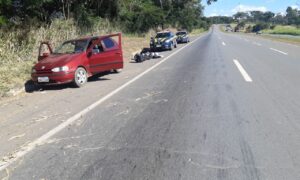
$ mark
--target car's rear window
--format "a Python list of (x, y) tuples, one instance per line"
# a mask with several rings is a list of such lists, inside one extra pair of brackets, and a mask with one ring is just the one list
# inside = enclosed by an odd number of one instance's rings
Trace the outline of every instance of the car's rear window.
[(111, 38), (106, 38), (102, 40), (104, 41), (103, 42), (106, 48), (109, 49), (113, 48), (117, 45), (116, 44)]

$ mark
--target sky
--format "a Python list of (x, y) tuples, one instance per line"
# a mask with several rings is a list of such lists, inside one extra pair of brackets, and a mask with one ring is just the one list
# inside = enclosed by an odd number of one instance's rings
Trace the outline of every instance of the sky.
[[(271, 11), (277, 13), (284, 13), (286, 10), (288, 6), (300, 8), (300, 0), (218, 0), (218, 1), (214, 3), (211, 5), (205, 5), (204, 15), (207, 16), (216, 16), (221, 15), (226, 16), (230, 16), (234, 14), (239, 11), (259, 10), (262, 11)], [(203, 2), (206, 0), (202, 0)]]

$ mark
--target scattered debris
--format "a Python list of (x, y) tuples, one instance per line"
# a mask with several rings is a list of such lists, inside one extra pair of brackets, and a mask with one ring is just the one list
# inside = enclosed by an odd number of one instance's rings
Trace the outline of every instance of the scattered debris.
[(141, 100), (148, 99), (148, 98), (162, 93), (158, 91), (153, 91), (145, 93), (145, 96), (135, 99), (136, 103), (137, 102)]
[(19, 138), (23, 137), (27, 134), (24, 133), (23, 134), (15, 136), (12, 137), (7, 140), (9, 141)]
[(130, 111), (130, 109), (128, 109), (126, 110), (121, 112), (116, 115), (117, 116), (123, 115), (127, 115)]
[(163, 102), (165, 103), (168, 102), (168, 99), (159, 99), (161, 100), (157, 100), (154, 102), (155, 104)]

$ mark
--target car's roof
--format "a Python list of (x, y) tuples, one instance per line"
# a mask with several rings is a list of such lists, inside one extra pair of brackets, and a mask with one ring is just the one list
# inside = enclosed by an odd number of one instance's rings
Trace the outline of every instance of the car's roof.
[(187, 33), (187, 31), (178, 31), (175, 33)]
[(117, 33), (115, 34), (108, 34), (104, 35), (94, 36), (95, 35), (81, 37), (73, 39), (66, 40), (65, 42), (69, 41), (84, 40), (89, 40), (93, 39), (102, 38), (108, 37), (112, 35), (115, 35), (120, 34), (122, 33)]

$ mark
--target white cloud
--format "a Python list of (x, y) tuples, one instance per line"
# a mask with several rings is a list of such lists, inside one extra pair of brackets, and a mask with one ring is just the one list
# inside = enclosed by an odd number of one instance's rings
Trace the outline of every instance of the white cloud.
[(291, 7), (294, 9), (298, 9), (299, 10), (300, 9), (298, 5), (292, 5)]
[(233, 13), (242, 12), (256, 11), (260, 11), (265, 12), (267, 11), (267, 8), (263, 6), (253, 6), (243, 5), (239, 5), (237, 6), (233, 9), (232, 10)]
[(207, 16), (210, 17), (218, 16), (220, 15), (216, 13), (212, 13)]

